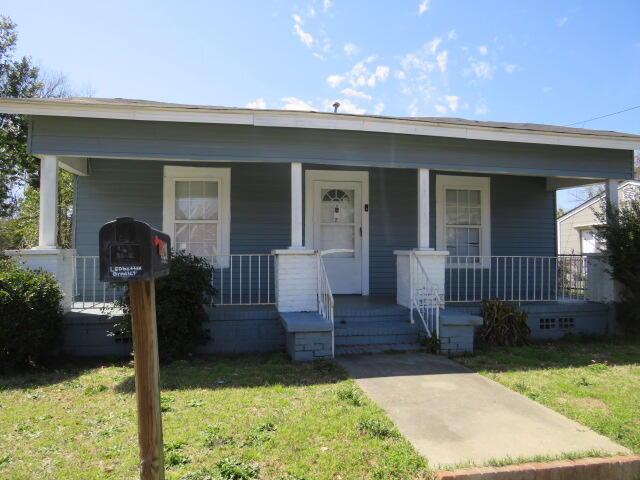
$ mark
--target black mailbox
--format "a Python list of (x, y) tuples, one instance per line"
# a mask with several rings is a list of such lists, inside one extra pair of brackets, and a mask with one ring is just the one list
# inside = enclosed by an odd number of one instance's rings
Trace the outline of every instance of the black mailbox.
[(130, 280), (149, 280), (169, 274), (170, 262), (170, 237), (166, 234), (149, 226), (148, 224), (129, 217), (122, 217), (103, 225), (99, 232), (100, 280), (104, 282), (126, 282)]

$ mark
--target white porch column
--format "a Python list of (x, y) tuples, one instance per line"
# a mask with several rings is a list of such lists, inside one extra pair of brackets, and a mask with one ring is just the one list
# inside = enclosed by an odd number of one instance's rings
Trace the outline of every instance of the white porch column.
[(298, 249), (303, 248), (303, 229), (302, 225), (303, 211), (302, 174), (302, 166), (300, 162), (292, 162), (291, 165), (291, 248)]
[(430, 169), (418, 169), (418, 250), (426, 250), (430, 249), (430, 241), (429, 237), (430, 233), (429, 229), (430, 217)]
[(40, 200), (39, 223), (39, 241), (37, 249), (54, 249), (57, 245), (57, 221), (58, 199), (58, 161), (57, 156), (45, 155), (41, 157), (40, 180)]

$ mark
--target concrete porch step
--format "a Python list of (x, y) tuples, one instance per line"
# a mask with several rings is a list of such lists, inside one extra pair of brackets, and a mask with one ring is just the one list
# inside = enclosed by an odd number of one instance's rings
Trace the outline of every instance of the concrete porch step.
[(394, 334), (372, 335), (346, 336), (335, 336), (335, 346), (364, 345), (393, 344), (419, 344), (419, 338), (418, 334), (413, 332), (408, 334)]
[(418, 351), (424, 348), (418, 343), (404, 344), (392, 343), (387, 344), (362, 344), (364, 345), (335, 346), (335, 352), (336, 356), (366, 354), (392, 352), (403, 352)]
[(354, 324), (335, 324), (335, 336), (377, 335), (402, 334), (414, 334), (417, 332), (417, 328), (415, 324), (411, 324), (407, 321), (401, 322), (377, 322)]
[(343, 324), (353, 324), (357, 325), (362, 324), (368, 324), (376, 322), (385, 322), (404, 323), (409, 322), (410, 317), (408, 312), (403, 312), (393, 315), (377, 315), (355, 316), (334, 316), (334, 322), (336, 325)]

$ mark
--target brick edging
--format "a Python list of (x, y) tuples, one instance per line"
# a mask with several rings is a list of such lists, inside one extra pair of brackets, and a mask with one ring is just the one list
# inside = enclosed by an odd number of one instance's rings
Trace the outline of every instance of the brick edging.
[(503, 467), (484, 467), (463, 469), (454, 471), (438, 471), (436, 478), (440, 480), (564, 480), (578, 479), (583, 480), (638, 480), (640, 476), (640, 455), (588, 458), (577, 460), (562, 460), (540, 463), (528, 463)]

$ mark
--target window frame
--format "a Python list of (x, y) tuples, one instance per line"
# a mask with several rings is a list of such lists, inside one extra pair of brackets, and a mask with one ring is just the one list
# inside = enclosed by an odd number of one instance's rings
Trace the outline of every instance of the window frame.
[(229, 262), (230, 248), (230, 190), (231, 168), (196, 167), (164, 166), (163, 181), (163, 231), (169, 235), (175, 249), (174, 228), (175, 220), (175, 186), (177, 181), (214, 181), (218, 183), (217, 257), (216, 266), (224, 269)]
[[(491, 223), (490, 200), (490, 177), (474, 176), (440, 175), (436, 175), (436, 249), (442, 251), (446, 250), (446, 231), (445, 224), (446, 190), (476, 190), (480, 192), (481, 221), (480, 230), (480, 242), (479, 255), (482, 257), (491, 257)], [(450, 260), (446, 266), (458, 268), (468, 265), (468, 268), (477, 268), (479, 264), (453, 264)], [(490, 263), (490, 259), (483, 259), (482, 264), (483, 268), (489, 268)]]

